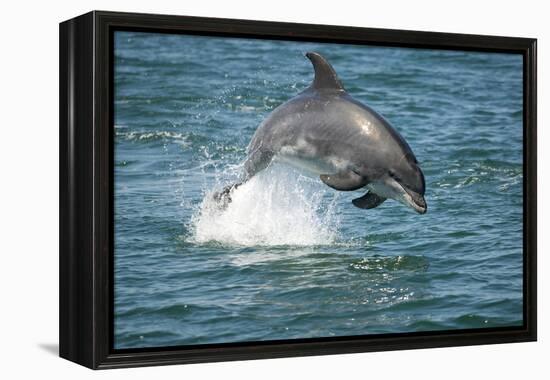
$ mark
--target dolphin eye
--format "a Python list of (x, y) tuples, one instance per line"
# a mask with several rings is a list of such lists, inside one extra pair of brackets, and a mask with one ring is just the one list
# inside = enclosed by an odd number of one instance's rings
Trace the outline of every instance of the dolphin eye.
[(392, 178), (396, 180), (398, 180), (398, 178), (397, 176), (394, 172), (390, 170), (388, 173), (388, 175)]

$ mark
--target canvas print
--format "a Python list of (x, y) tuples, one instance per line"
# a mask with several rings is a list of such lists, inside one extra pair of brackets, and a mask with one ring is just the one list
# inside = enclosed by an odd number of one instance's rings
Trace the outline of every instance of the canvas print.
[(114, 349), (128, 349), (337, 337), (512, 327), (523, 325), (523, 63), (521, 54), (480, 52), (121, 31), (114, 32)]

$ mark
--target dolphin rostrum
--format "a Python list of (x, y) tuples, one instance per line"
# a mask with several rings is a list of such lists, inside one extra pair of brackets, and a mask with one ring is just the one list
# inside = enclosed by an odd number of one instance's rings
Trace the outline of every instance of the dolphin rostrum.
[[(406, 141), (384, 118), (371, 108), (352, 98), (345, 90), (335, 71), (325, 58), (314, 52), (309, 52), (305, 55), (312, 62), (315, 74), (312, 84), (296, 96), (274, 109), (258, 127), (248, 147), (248, 155), (244, 165), (245, 169), (244, 182), (266, 167), (276, 158), (320, 176), (321, 181), (332, 188), (341, 191), (351, 191), (365, 187), (369, 190), (364, 196), (352, 200), (354, 206), (365, 209), (375, 208), (389, 198), (394, 199), (412, 208), (420, 214), (427, 212), (425, 197), (425, 180), (416, 158)], [(230, 192), (241, 183), (226, 188), (216, 196), (230, 202)]]

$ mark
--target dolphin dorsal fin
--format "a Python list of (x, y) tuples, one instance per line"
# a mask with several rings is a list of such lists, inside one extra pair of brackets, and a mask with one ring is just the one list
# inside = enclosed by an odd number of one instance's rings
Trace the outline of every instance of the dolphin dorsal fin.
[(315, 74), (314, 80), (309, 89), (320, 90), (324, 89), (333, 90), (337, 90), (344, 91), (344, 88), (337, 75), (335, 71), (328, 61), (324, 57), (319, 54), (315, 52), (309, 52), (305, 55), (312, 63), (314, 68)]

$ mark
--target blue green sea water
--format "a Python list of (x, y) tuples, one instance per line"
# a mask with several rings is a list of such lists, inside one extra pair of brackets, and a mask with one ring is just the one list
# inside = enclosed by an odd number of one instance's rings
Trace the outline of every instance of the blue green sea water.
[[(324, 337), (514, 326), (522, 324), (522, 56), (509, 54), (225, 38), (116, 31), (114, 56), (115, 112), (115, 153), (114, 348), (129, 348)], [(425, 173), (428, 214), (420, 215), (391, 199), (372, 211), (355, 208), (350, 201), (365, 192), (340, 193), (322, 184), (318, 178), (276, 163), (237, 190), (228, 209), (218, 210), (211, 199), (212, 193), (238, 178), (251, 135), (270, 111), (308, 86), (314, 74), (304, 52), (316, 51), (324, 55), (335, 68), (348, 93), (381, 113), (408, 141)]]

